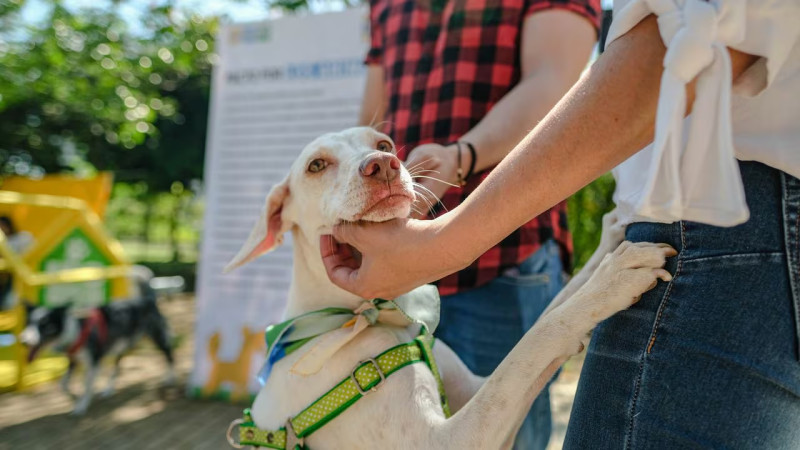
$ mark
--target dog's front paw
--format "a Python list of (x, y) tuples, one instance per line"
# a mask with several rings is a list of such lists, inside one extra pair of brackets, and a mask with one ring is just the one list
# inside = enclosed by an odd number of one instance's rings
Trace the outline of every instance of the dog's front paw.
[(70, 412), (70, 416), (77, 417), (81, 417), (85, 415), (87, 410), (87, 406), (82, 406), (79, 404)]
[(91, 400), (88, 396), (84, 395), (77, 401), (70, 415), (78, 417), (85, 415), (88, 409)]
[(640, 298), (642, 294), (656, 286), (658, 280), (671, 281), (672, 275), (663, 268), (668, 257), (674, 256), (678, 253), (667, 244), (642, 243), (632, 243), (625, 240), (614, 252), (607, 254), (589, 280), (575, 296), (589, 301), (590, 307), (589, 316), (595, 324), (609, 317), (620, 310), (628, 308)]
[(603, 216), (602, 221), (602, 232), (600, 242), (598, 246), (598, 250), (603, 251), (603, 255), (611, 252), (619, 246), (625, 239), (626, 226), (619, 219), (618, 209), (614, 209)]

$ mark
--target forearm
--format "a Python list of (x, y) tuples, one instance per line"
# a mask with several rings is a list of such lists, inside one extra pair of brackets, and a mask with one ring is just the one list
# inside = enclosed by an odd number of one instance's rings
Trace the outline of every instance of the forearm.
[(545, 116), (578, 79), (585, 68), (596, 42), (596, 31), (586, 18), (578, 14), (556, 8), (538, 12), (526, 18), (521, 34), (520, 55), (520, 66), (521, 78), (515, 87), (503, 96), (480, 122), (461, 138), (474, 145), (478, 154), (475, 171), (480, 171), (494, 166), (506, 156)]
[[(607, 51), (531, 133), (499, 164), (477, 190), (459, 207), (442, 217), (448, 230), (446, 234), (461, 243), (468, 235), (472, 244), (466, 250), (465, 259), (470, 259), (489, 248), (519, 226), (570, 195), (592, 180), (614, 167), (641, 148), (651, 139), (656, 110), (664, 49), (654, 19), (647, 19), (625, 36), (614, 42)], [(483, 230), (479, 234), (469, 230)]]
[(358, 120), (358, 126), (374, 126), (380, 123), (383, 119), (385, 110), (384, 79), (384, 72), (382, 67), (378, 65), (369, 65), (367, 68), (367, 73), (361, 107)]
[(479, 123), (463, 136), (462, 140), (473, 144), (477, 152), (475, 172), (487, 169), (497, 164), (515, 147), (552, 108), (577, 79), (577, 73), (574, 78), (565, 76), (560, 72), (544, 69), (521, 81), (515, 88), (508, 92)]
[[(625, 35), (613, 42), (591, 69), (517, 147), (497, 167), (475, 192), (459, 207), (441, 217), (440, 234), (444, 241), (460, 249), (460, 262), (466, 265), (515, 229), (627, 159), (652, 141), (665, 49), (659, 34), (655, 17), (650, 16)], [(755, 61), (753, 56), (731, 51), (734, 79)], [(687, 113), (693, 101), (694, 89), (691, 82), (687, 87)]]

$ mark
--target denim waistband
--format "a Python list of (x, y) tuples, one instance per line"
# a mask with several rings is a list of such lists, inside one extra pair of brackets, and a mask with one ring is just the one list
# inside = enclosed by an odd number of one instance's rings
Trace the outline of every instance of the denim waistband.
[(648, 223), (643, 222), (631, 224), (627, 229), (626, 239), (636, 242), (646, 241), (668, 243), (679, 251), (678, 259), (685, 260), (747, 254), (774, 253), (785, 255), (787, 274), (791, 289), (795, 320), (797, 348), (800, 349), (800, 180), (776, 169), (757, 162), (739, 162), (750, 214), (748, 222), (734, 227), (724, 228), (685, 221), (670, 224)]
[(750, 215), (748, 222), (737, 226), (725, 228), (685, 221), (668, 224), (641, 222), (632, 224), (628, 227), (626, 235), (628, 240), (637, 241), (665, 242), (680, 250), (682, 259), (691, 259), (718, 256), (729, 254), (782, 252), (786, 251), (784, 230), (786, 221), (784, 214), (784, 203), (788, 201), (800, 204), (800, 191), (787, 191), (784, 187), (787, 181), (792, 184), (799, 181), (778, 170), (757, 162), (739, 162)]

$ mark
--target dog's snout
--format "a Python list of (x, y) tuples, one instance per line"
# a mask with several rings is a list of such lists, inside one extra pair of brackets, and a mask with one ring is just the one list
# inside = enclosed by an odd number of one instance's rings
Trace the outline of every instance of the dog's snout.
[(371, 155), (362, 162), (359, 168), (362, 176), (380, 181), (391, 181), (395, 179), (399, 173), (401, 166), (400, 160), (394, 155), (385, 153)]

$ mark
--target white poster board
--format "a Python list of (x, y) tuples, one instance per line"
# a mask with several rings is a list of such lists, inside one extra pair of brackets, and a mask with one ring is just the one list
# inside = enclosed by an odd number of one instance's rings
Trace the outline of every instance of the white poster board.
[(258, 390), (256, 375), (264, 360), (263, 331), (268, 324), (280, 321), (287, 297), (292, 260), (290, 235), (283, 247), (227, 275), (222, 275), (222, 269), (243, 243), (261, 211), (269, 189), (286, 175), (289, 167), (304, 146), (321, 134), (356, 125), (366, 71), (362, 63), (369, 44), (368, 14), (364, 7), (337, 13), (283, 18), (279, 20), (224, 26), (217, 37), (217, 50), (221, 58), (214, 70), (205, 178), (206, 206), (202, 247), (198, 270), (194, 369), (190, 382), (192, 394), (242, 399)]

